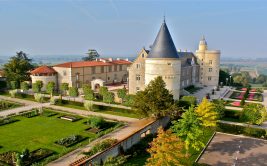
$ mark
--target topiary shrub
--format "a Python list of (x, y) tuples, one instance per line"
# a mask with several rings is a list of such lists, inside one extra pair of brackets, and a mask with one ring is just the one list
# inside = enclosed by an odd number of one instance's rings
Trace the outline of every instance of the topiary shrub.
[(39, 93), (35, 93), (34, 96), (34, 98), (37, 102), (42, 103), (44, 99), (44, 96), (43, 95)]
[(14, 90), (10, 90), (9, 93), (12, 98), (15, 98), (17, 94), (17, 90), (15, 88)]
[(93, 106), (93, 102), (91, 101), (85, 100), (84, 102), (84, 106), (86, 110), (90, 111), (94, 111)]
[(92, 127), (95, 128), (102, 128), (104, 125), (105, 124), (105, 120), (101, 117), (95, 116), (93, 116), (89, 118), (86, 123)]

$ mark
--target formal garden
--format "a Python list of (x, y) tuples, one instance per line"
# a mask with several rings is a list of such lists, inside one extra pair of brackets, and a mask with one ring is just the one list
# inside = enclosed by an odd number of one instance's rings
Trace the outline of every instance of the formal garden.
[[(45, 164), (79, 147), (87, 144), (93, 140), (114, 130), (122, 126), (122, 123), (111, 121), (107, 121), (100, 117), (96, 117), (92, 116), (88, 117), (82, 117), (70, 114), (68, 114), (45, 108), (41, 110), (33, 110), (22, 112), (18, 115), (10, 116), (9, 117), (0, 119), (0, 133), (1, 131), (0, 140), (0, 164), (14, 165), (15, 162), (20, 162), (26, 165), (30, 165), (36, 162)], [(26, 155), (21, 158), (25, 153)]]

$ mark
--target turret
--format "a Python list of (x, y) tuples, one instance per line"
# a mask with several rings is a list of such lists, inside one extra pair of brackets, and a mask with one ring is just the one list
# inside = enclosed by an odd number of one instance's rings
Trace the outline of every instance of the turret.
[(199, 43), (199, 51), (204, 51), (208, 49), (207, 43), (204, 36), (203, 36)]

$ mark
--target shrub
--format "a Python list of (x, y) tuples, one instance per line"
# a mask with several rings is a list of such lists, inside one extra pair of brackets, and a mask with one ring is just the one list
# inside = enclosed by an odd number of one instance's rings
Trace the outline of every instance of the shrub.
[(197, 98), (194, 96), (184, 96), (180, 99), (185, 102), (190, 106), (191, 105), (196, 105), (197, 101)]
[(134, 99), (135, 95), (128, 94), (127, 96), (126, 94), (125, 100), (123, 104), (123, 105), (128, 106), (132, 106), (134, 103)]
[(65, 138), (62, 138), (56, 141), (55, 143), (59, 145), (66, 146), (64, 147), (69, 147), (79, 142), (80, 142), (85, 139), (85, 138), (79, 135), (72, 135)]
[(101, 88), (100, 86), (99, 93), (102, 97), (103, 97), (105, 93), (109, 92), (108, 91), (108, 88), (103, 86)]
[(91, 156), (106, 149), (110, 147), (116, 143), (117, 143), (117, 140), (115, 139), (106, 139), (102, 141), (95, 144), (90, 150), (90, 151), (83, 153), (86, 155)]
[(26, 82), (22, 82), (21, 84), (21, 88), (24, 92), (25, 91), (29, 90), (29, 84)]
[(33, 92), (38, 93), (40, 93), (43, 86), (43, 82), (41, 81), (36, 81), (36, 82), (32, 84), (32, 88)]
[(10, 90), (9, 93), (12, 98), (15, 98), (17, 94), (17, 90), (15, 88), (14, 90)]
[(83, 86), (83, 92), (86, 100), (93, 100), (94, 98), (94, 93), (90, 86), (91, 85), (85, 84)]
[(214, 107), (215, 110), (218, 114), (218, 118), (220, 119), (224, 117), (225, 113), (225, 108), (224, 101), (222, 100), (220, 100), (216, 99), (218, 100), (213, 100), (213, 104), (215, 105), (215, 109)]
[(57, 100), (53, 95), (50, 99), (50, 104), (55, 105), (57, 101)]
[(14, 89), (18, 89), (19, 87), (18, 82), (16, 81), (10, 81), (10, 88), (14, 90)]
[(251, 124), (261, 125), (266, 119), (267, 115), (265, 107), (263, 105), (254, 103), (250, 103), (248, 104), (244, 107), (241, 115), (241, 119), (244, 121), (246, 121), (250, 123)]
[(86, 110), (90, 111), (94, 111), (93, 106), (93, 102), (91, 101), (85, 100), (84, 102), (84, 106)]
[(47, 83), (46, 88), (46, 92), (51, 95), (51, 98), (55, 90), (55, 82), (51, 81)]
[(66, 94), (66, 92), (69, 88), (69, 84), (67, 83), (61, 83), (60, 88), (62, 94), (63, 91), (65, 96)]
[(106, 92), (103, 96), (103, 102), (109, 103), (113, 103), (114, 101), (114, 93), (110, 92)]
[(76, 96), (77, 98), (79, 94), (78, 89), (79, 88), (74, 87), (70, 87), (69, 90), (69, 95), (75, 99)]
[(127, 91), (126, 88), (122, 88), (124, 89), (119, 89), (117, 93), (119, 98), (121, 98), (121, 100), (123, 103), (127, 95)]
[(95, 128), (102, 128), (106, 122), (105, 121), (102, 117), (94, 116), (92, 117), (90, 117), (87, 121), (86, 123), (92, 127)]
[(34, 93), (34, 98), (37, 102), (42, 103), (44, 100), (44, 96), (42, 94), (38, 93)]

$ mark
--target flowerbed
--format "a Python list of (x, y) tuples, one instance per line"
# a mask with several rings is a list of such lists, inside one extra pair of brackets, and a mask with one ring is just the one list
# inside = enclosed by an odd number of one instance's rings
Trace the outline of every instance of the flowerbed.
[(72, 135), (65, 138), (62, 138), (55, 142), (57, 144), (65, 147), (69, 147), (74, 145), (84, 140), (85, 139), (87, 138), (80, 135)]
[(246, 100), (253, 101), (257, 101), (262, 102), (263, 101), (263, 97), (262, 94), (258, 93), (251, 93), (248, 95), (248, 99)]
[(90, 151), (83, 153), (86, 155), (91, 156), (97, 153), (105, 150), (118, 142), (116, 139), (106, 139), (102, 141), (95, 144), (90, 150)]

